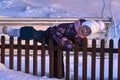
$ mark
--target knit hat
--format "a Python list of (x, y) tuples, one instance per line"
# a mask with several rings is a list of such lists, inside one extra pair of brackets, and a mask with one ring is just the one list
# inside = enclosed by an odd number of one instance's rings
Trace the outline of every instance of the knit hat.
[(106, 27), (103, 21), (98, 21), (88, 20), (82, 23), (82, 27), (83, 26), (85, 25), (90, 27), (91, 31), (91, 34), (93, 34), (105, 29)]

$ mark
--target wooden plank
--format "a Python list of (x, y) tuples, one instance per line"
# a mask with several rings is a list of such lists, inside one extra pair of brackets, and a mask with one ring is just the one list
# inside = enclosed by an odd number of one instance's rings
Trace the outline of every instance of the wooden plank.
[(91, 20), (104, 20), (111, 21), (112, 17), (105, 18), (97, 17), (66, 17), (62, 18), (64, 17), (58, 18), (39, 18), (41, 17), (33, 18), (30, 17), (28, 18), (21, 17), (23, 18), (18, 17), (20, 18), (7, 17), (0, 17), (0, 20), (20, 20), (18, 21), (22, 20), (26, 21), (25, 20), (27, 21), (32, 20), (43, 20), (47, 21), (51, 20), (49, 21), (56, 20), (77, 20), (81, 18), (89, 20), (93, 19)]
[[(114, 53), (118, 53), (118, 48), (115, 48), (113, 49)], [(92, 52), (92, 48), (90, 47), (87, 48), (87, 50), (88, 52)], [(9, 49), (9, 44), (5, 44), (5, 49)], [(21, 44), (21, 49), (25, 49), (25, 45), (24, 44)], [(33, 50), (33, 46), (32, 45), (29, 45), (29, 50)], [(107, 53), (109, 53), (109, 50), (110, 50), (109, 48), (106, 48), (104, 50)], [(100, 48), (96, 48), (96, 52), (100, 52), (101, 50)], [(41, 50), (41, 46), (39, 45), (37, 47), (38, 50)], [(49, 46), (45, 46), (45, 48), (46, 50), (49, 50)], [(17, 49), (17, 45), (16, 44), (14, 44), (14, 49)], [(79, 48), (79, 51), (81, 51), (82, 52), (83, 51), (83, 48)], [(54, 47), (55, 51), (57, 49), (57, 47)], [(65, 49), (62, 50), (65, 51)], [(1, 46), (0, 46), (1, 49)], [(0, 44), (1, 45), (1, 44)]]
[[(69, 18), (71, 17), (67, 18), (14, 18), (9, 17), (5, 18), (0, 18), (0, 25), (6, 25), (4, 24), (9, 25), (19, 25), (17, 24), (22, 25), (48, 25), (46, 26), (56, 25), (62, 23), (70, 23), (75, 21), (76, 20), (80, 19), (80, 17), (76, 18), (73, 17)], [(109, 25), (112, 21), (112, 18), (98, 18), (100, 17), (96, 18), (95, 17), (93, 18), (82, 17), (83, 19), (90, 20), (101, 20), (105, 22), (103, 23), (109, 23)]]

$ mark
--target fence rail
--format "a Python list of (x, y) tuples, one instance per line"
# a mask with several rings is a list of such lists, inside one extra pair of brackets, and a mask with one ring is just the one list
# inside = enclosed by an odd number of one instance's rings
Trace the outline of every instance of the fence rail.
[[(14, 49), (18, 50), (17, 51), (17, 70), (20, 71), (22, 66), (21, 64), (22, 50), (25, 50), (25, 73), (30, 73), (30, 67), (29, 69), (30, 63), (30, 57), (29, 59), (30, 54), (29, 51), (32, 50), (33, 50), (33, 75), (38, 76), (38, 67), (37, 65), (39, 64), (37, 59), (38, 57), (38, 50), (41, 50), (41, 76), (45, 76), (46, 75), (45, 64), (46, 50), (48, 51), (49, 55), (49, 77), (53, 77), (54, 75), (54, 57), (53, 52), (54, 54), (54, 50), (58, 50), (58, 63), (61, 63), (62, 55), (61, 53), (64, 51), (65, 53), (66, 62), (65, 60), (66, 67), (65, 78), (67, 80), (71, 80), (70, 77), (70, 52), (72, 51), (67, 51), (58, 46), (54, 46), (53, 44), (53, 40), (51, 38), (50, 40), (50, 44), (48, 45), (45, 44), (45, 40), (44, 38), (41, 44), (42, 45), (38, 45), (36, 41), (33, 41), (33, 45), (30, 45), (30, 41), (29, 40), (25, 40), (25, 44), (22, 44), (23, 39), (22, 41), (19, 37), (17, 40), (17, 44), (14, 44), (14, 38), (10, 36), (9, 43), (6, 44), (5, 41), (5, 36), (2, 36), (1, 39), (0, 50), (1, 48), (1, 53), (0, 57), (1, 63), (5, 64), (5, 59), (6, 49), (10, 50), (9, 51), (9, 67), (10, 69), (14, 69)], [(103, 40), (101, 40), (101, 45), (98, 49), (98, 47), (96, 47), (96, 39), (92, 40), (92, 47), (87, 47), (87, 39), (85, 39), (84, 42), (84, 46), (80, 48), (78, 46), (76, 42), (75, 43), (75, 50), (73, 51), (74, 61), (74, 80), (79, 80), (79, 71), (78, 73), (79, 66), (78, 68), (79, 60), (79, 52), (82, 52), (83, 59), (82, 68), (82, 80), (87, 80), (87, 72), (88, 74), (87, 68), (88, 64), (87, 59), (88, 52), (91, 52), (91, 60), (92, 58), (91, 65), (91, 72), (88, 73), (91, 73), (91, 80), (95, 80), (96, 78), (96, 57), (97, 53), (100, 53), (100, 73), (100, 80), (104, 80), (104, 69), (105, 71), (104, 65), (105, 60), (105, 55), (107, 52), (109, 57), (108, 68), (109, 69), (108, 72), (109, 72), (108, 79), (111, 80), (113, 79), (113, 56), (114, 54), (118, 54), (118, 62), (114, 62), (119, 64), (118, 65), (117, 67), (118, 69), (117, 75), (119, 76), (116, 78), (120, 80), (120, 39), (118, 43), (118, 48), (113, 48), (113, 40), (110, 40), (109, 44), (109, 48), (105, 48), (105, 41)], [(57, 74), (60, 79), (62, 75), (61, 69), (62, 71), (62, 66), (59, 64), (58, 65), (58, 74)]]

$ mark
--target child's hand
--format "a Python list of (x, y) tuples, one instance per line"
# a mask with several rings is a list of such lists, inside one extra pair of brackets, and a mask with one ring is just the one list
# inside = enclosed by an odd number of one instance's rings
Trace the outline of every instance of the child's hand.
[(74, 46), (72, 45), (67, 45), (67, 50), (73, 51), (74, 50)]

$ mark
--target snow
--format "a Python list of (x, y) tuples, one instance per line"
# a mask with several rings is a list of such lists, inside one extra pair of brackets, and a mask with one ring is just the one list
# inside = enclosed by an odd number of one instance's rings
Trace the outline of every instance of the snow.
[(18, 71), (9, 70), (7, 67), (0, 63), (0, 80), (29, 80), (27, 79), (32, 80), (40, 80), (40, 78), (33, 76), (32, 76), (28, 74), (23, 73)]
[[(101, 17), (102, 15), (101, 12), (103, 7), (103, 3), (102, 0), (73, 0), (51, 0), (0, 0), (0, 17)], [(4, 66), (1, 62), (0, 65), (0, 80), (42, 80), (50, 80), (48, 79), (54, 80), (58, 80), (55, 78), (48, 78), (48, 75), (41, 77), (33, 76), (29, 74), (25, 74), (24, 71), (24, 69), (22, 69), (23, 72), (16, 71), (16, 68), (13, 70), (8, 69), (9, 65), (8, 66), (9, 60), (10, 59), (6, 56), (6, 63)], [(105, 6), (104, 15), (102, 16), (106, 17), (114, 17), (116, 21), (117, 29), (118, 34), (120, 34), (120, 16), (118, 11), (120, 11), (120, 4), (119, 6), (120, 1), (118, 0), (111, 0), (112, 1), (111, 4), (112, 15), (111, 16), (110, 9), (110, 3), (109, 5), (110, 0), (106, 0), (105, 1), (106, 5)], [(110, 30), (110, 39), (112, 39), (116, 42), (114, 42), (114, 47), (117, 47), (117, 43), (118, 44), (116, 40), (118, 40), (120, 35), (114, 36), (114, 26), (112, 26)], [(117, 54), (114, 55), (113, 64), (114, 73), (113, 76), (115, 80), (117, 76), (117, 65), (119, 65), (115, 62), (117, 62)], [(99, 62), (100, 64), (99, 55), (96, 59), (96, 78), (99, 79)], [(73, 71), (74, 73), (73, 66), (74, 62), (73, 61), (73, 56), (71, 56), (70, 69), (70, 77), (73, 78)], [(81, 78), (82, 70), (82, 56), (79, 56), (79, 78)], [(105, 77), (107, 80), (108, 74), (108, 58), (106, 58), (105, 61)], [(88, 72), (90, 72), (91, 62), (91, 57), (92, 56), (88, 55)], [(46, 60), (47, 66), (50, 60)], [(90, 78), (90, 75), (92, 74), (88, 74), (88, 78)], [(48, 74), (49, 69), (46, 67)], [(31, 62), (32, 64), (32, 58), (30, 58)], [(32, 70), (32, 67), (29, 68)], [(21, 59), (24, 60), (24, 58)], [(17, 63), (15, 62), (14, 62), (15, 64)], [(22, 64), (23, 66), (25, 65), (23, 64)], [(108, 57), (107, 55), (106, 57)], [(15, 59), (14, 61), (16, 61)], [(23, 61), (22, 63), (24, 63)], [(31, 63), (30, 65), (32, 65)], [(16, 57), (15, 58), (16, 60)]]
[[(7, 64), (6, 64), (7, 66), (3, 65), (5, 64), (0, 63), (0, 80), (59, 80), (55, 78), (49, 78), (46, 76), (40, 77), (34, 76), (30, 74), (29, 74), (19, 71), (14, 70), (10, 69), (12, 70), (8, 69), (8, 66)], [(8, 56), (7, 58), (6, 61), (7, 59), (6, 63), (8, 63), (9, 61)], [(21, 59), (23, 60), (25, 59)], [(17, 61), (16, 59), (15, 61)], [(23, 62), (24, 61), (22, 61), (22, 62)], [(24, 66), (24, 65), (23, 64), (23, 66)], [(31, 67), (31, 69), (32, 69), (32, 68)]]

